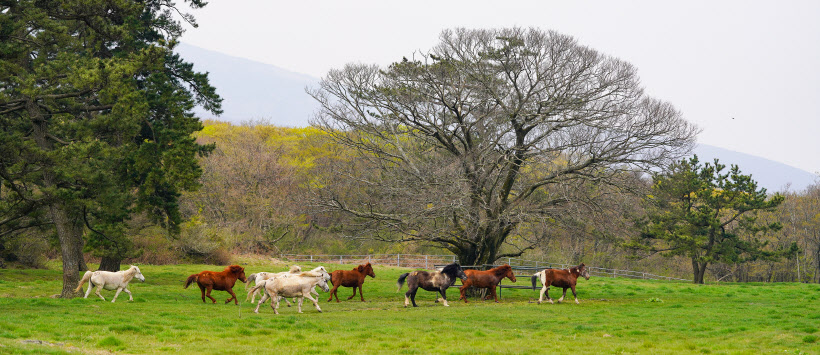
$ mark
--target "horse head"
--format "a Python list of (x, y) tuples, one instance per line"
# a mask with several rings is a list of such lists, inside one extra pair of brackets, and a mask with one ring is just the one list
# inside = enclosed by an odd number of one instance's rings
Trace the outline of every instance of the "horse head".
[(509, 279), (513, 282), (517, 282), (517, 281), (511, 266), (509, 265), (503, 265), (502, 268), (504, 269), (505, 273), (503, 277), (505, 277)]
[(578, 267), (579, 274), (587, 280), (589, 280), (590, 277), (589, 272), (584, 263), (581, 263)]
[(359, 265), (357, 269), (360, 273), (364, 274), (373, 278), (375, 278), (375, 274), (372, 267), (370, 263), (368, 262), (367, 264), (363, 265)]
[(131, 265), (131, 268), (136, 270), (135, 271), (134, 278), (142, 282), (145, 282), (145, 279), (140, 270), (137, 266), (133, 265)]
[(228, 267), (230, 273), (234, 274), (237, 278), (238, 279), (244, 283), (248, 283), (245, 275), (244, 268), (238, 265), (232, 265)]
[(330, 290), (330, 289), (327, 283), (327, 279), (324, 277), (320, 277), (319, 276), (317, 285), (324, 291), (322, 292), (329, 292)]
[(293, 265), (292, 267), (291, 265), (289, 272), (292, 273), (300, 273), (302, 271), (301, 267), (297, 265)]
[(453, 279), (457, 277), (463, 280), (467, 280), (467, 276), (461, 267), (458, 263), (453, 263), (444, 267), (441, 272), (447, 275)]

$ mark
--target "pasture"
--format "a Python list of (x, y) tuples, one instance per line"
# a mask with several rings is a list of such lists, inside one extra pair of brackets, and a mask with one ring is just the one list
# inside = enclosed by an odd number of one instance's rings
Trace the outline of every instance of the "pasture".
[[(410, 269), (374, 265), (376, 279), (367, 278), (363, 286), (367, 302), (346, 299), (353, 289), (339, 287), (341, 303), (327, 302), (328, 293), (320, 292), (321, 314), (308, 305), (301, 314), (283, 304), (277, 317), (266, 303), (257, 314), (251, 313), (255, 305), (245, 301), (244, 285), (238, 282), (234, 289), (240, 300), (240, 305), (223, 303), (229, 296), (225, 291), (213, 291), (217, 304), (203, 303), (198, 288), (182, 289), (187, 276), (204, 270), (221, 271), (225, 266), (201, 265), (140, 266), (146, 281), (129, 284), (135, 301), (120, 298), (116, 303), (104, 302), (95, 296), (67, 300), (49, 298), (60, 291), (62, 278), (57, 264), (46, 270), (0, 270), (0, 353), (155, 353), (168, 352), (224, 354), (271, 353), (318, 353), (337, 354), (384, 353), (420, 354), (527, 353), (578, 353), (582, 354), (655, 353), (757, 354), (761, 353), (820, 354), (820, 285), (791, 283), (696, 285), (680, 282), (602, 278), (580, 279), (577, 287), (581, 305), (575, 305), (570, 296), (562, 303), (537, 305), (538, 291), (501, 289), (501, 304), (473, 299), (467, 304), (460, 300), (457, 287), (447, 291), (450, 308), (434, 303), (435, 293), (419, 290), (416, 298), (419, 308), (404, 308), (404, 291), (396, 292), (396, 278)], [(262, 271), (286, 271), (288, 266), (251, 260), (243, 264), (247, 274)], [(323, 264), (328, 270), (351, 269), (353, 265)], [(528, 285), (531, 280), (519, 277), (518, 284)], [(113, 291), (103, 291), (109, 301)], [(319, 265), (305, 263), (303, 269)], [(561, 291), (552, 289), (554, 299)]]

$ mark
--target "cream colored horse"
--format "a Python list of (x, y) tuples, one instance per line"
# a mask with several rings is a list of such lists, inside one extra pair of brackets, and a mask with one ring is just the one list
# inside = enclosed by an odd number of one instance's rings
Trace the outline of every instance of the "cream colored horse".
[(115, 302), (121, 291), (125, 291), (129, 296), (129, 301), (133, 301), (132, 293), (127, 288), (129, 282), (134, 278), (144, 283), (145, 279), (140, 270), (137, 266), (131, 265), (129, 269), (122, 271), (115, 272), (101, 271), (86, 271), (78, 286), (75, 290), (76, 293), (81, 290), (84, 283), (88, 280), (88, 288), (85, 294), (84, 298), (88, 297), (93, 287), (96, 286), (96, 290), (95, 294), (105, 301), (105, 298), (99, 293), (103, 288), (107, 290), (117, 290), (111, 303)]
[[(274, 273), (268, 272), (261, 272), (252, 274), (247, 278), (247, 282), (245, 286), (246, 290), (252, 281), (253, 282), (258, 285), (261, 282), (272, 278), (284, 276), (301, 273), (302, 271), (301, 267), (297, 265), (292, 265), (289, 271), (283, 272)], [(255, 303), (255, 299), (260, 290), (256, 291), (248, 294), (248, 297), (246, 297), (246, 302), (249, 297), (251, 298), (251, 303)], [(287, 306), (290, 306), (289, 302)]]
[(318, 311), (323, 312), (318, 304), (318, 300), (311, 296), (311, 291), (317, 286), (321, 287), (324, 292), (328, 292), (330, 288), (327, 284), (326, 272), (318, 272), (310, 271), (294, 275), (290, 275), (286, 277), (280, 277), (266, 280), (256, 285), (251, 291), (262, 288), (266, 291), (253, 312), (258, 313), (259, 308), (267, 299), (271, 298), (271, 305), (275, 314), (279, 314), (278, 310), (280, 297), (295, 297), (298, 299), (297, 304), (298, 313), (303, 313), (301, 308), (304, 298), (311, 300)]

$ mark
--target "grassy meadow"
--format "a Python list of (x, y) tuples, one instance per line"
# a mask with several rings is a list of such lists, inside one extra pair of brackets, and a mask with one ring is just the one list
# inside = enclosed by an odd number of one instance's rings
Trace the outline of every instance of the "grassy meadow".
[[(255, 304), (226, 305), (227, 292), (213, 291), (218, 304), (202, 304), (198, 287), (182, 288), (186, 276), (204, 270), (221, 271), (222, 267), (210, 265), (140, 265), (147, 282), (132, 282), (133, 302), (123, 292), (116, 303), (104, 302), (95, 296), (65, 300), (51, 297), (61, 290), (59, 264), (47, 270), (0, 270), (0, 353), (153, 353), (170, 352), (223, 354), (272, 353), (326, 353), (330, 354), (395, 353), (407, 354), (546, 353), (610, 354), (631, 353), (673, 354), (680, 353), (731, 354), (777, 353), (782, 354), (820, 354), (820, 285), (787, 283), (698, 285), (680, 282), (595, 278), (577, 282), (581, 305), (573, 304), (571, 293), (563, 304), (536, 304), (538, 291), (502, 289), (500, 304), (472, 299), (469, 305), (458, 301), (458, 288), (449, 289), (450, 308), (434, 303), (435, 294), (420, 290), (416, 298), (419, 308), (403, 308), (403, 291), (396, 294), (396, 278), (410, 269), (375, 266), (376, 279), (367, 278), (364, 288), (366, 302), (345, 299), (353, 292), (348, 288), (340, 288), (340, 303), (326, 301), (329, 294), (320, 292), (321, 314), (307, 301), (299, 315), (294, 307), (280, 306), (281, 315), (274, 315), (269, 305), (262, 305), (259, 315), (252, 313)], [(245, 261), (246, 273), (287, 270), (287, 266), (256, 260)], [(350, 265), (323, 264), (328, 270), (351, 269)], [(244, 302), (242, 283), (233, 288)], [(561, 293), (552, 288), (552, 297), (557, 300)], [(529, 284), (529, 278), (519, 278), (518, 284)], [(103, 291), (109, 302), (114, 291)], [(302, 264), (307, 269), (319, 264)]]

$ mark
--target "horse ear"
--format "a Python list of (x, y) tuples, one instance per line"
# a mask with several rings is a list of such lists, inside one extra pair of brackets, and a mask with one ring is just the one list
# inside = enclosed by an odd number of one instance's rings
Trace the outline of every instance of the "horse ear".
[(364, 267), (360, 265), (359, 265), (357, 269), (359, 272), (364, 272)]

